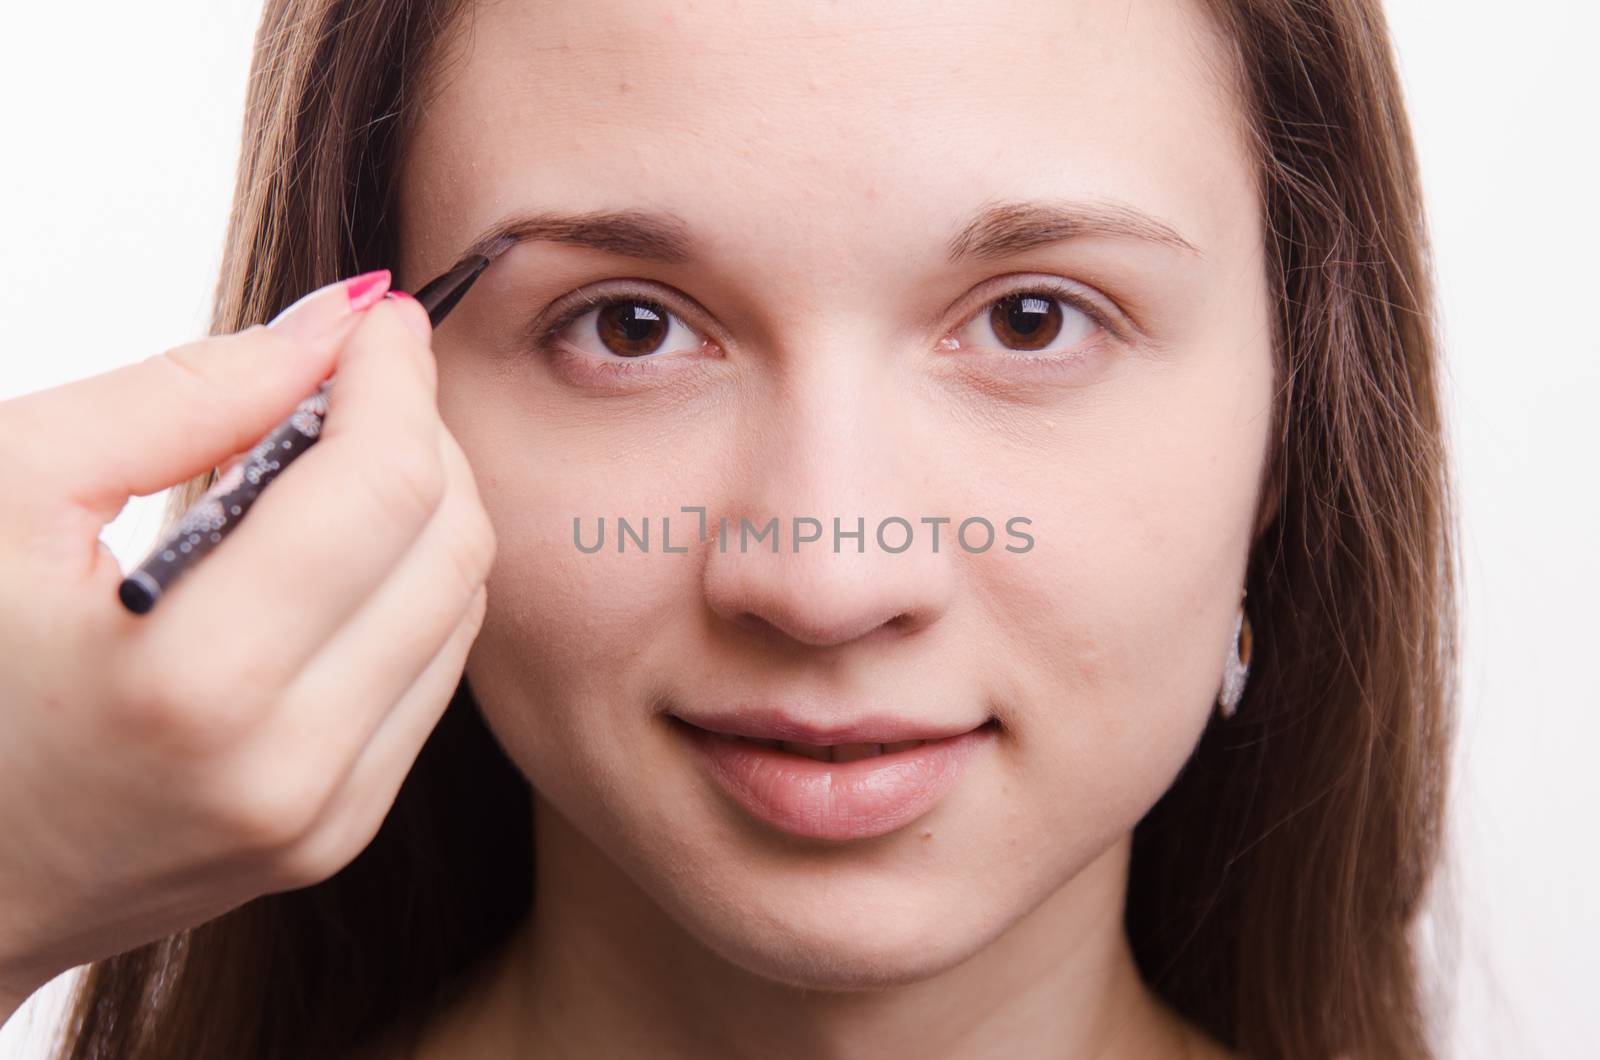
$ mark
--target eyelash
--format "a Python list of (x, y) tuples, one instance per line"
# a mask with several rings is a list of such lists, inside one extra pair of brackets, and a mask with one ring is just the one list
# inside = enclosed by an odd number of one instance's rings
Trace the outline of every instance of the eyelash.
[[(609, 360), (562, 349), (555, 339), (571, 324), (594, 309), (617, 302), (638, 301), (661, 308), (682, 320), (684, 316), (652, 291), (636, 287), (607, 289), (598, 293), (579, 297), (558, 312), (557, 318), (547, 325), (535, 327), (534, 348), (541, 353), (590, 361), (583, 370), (606, 376), (651, 374), (659, 370), (653, 362), (664, 358), (650, 354), (636, 359), (620, 358)], [(953, 331), (960, 331), (997, 303), (1021, 295), (1046, 295), (1081, 312), (1112, 338), (1123, 339), (1123, 332), (1106, 311), (1076, 289), (1058, 281), (1044, 280), (1021, 285), (987, 299)], [(1032, 355), (1019, 351), (998, 354), (1007, 360), (1019, 362), (1026, 367), (1050, 369), (1070, 369), (1091, 353), (1092, 339), (1076, 350), (1069, 353)]]

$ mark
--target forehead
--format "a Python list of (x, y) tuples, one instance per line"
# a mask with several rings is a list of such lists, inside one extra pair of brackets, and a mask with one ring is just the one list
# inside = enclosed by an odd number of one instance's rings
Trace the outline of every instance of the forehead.
[(442, 265), (462, 250), (466, 240), (507, 214), (528, 209), (661, 208), (680, 215), (724, 264), (777, 249), (802, 259), (805, 249), (851, 247), (848, 268), (891, 264), (913, 232), (942, 248), (955, 219), (994, 199), (1087, 198), (1125, 203), (1169, 221), (1194, 243), (1210, 247), (1236, 226), (1253, 182), (1215, 28), (1199, 10), (1180, 0), (984, 0), (875, 0), (871, 3), (807, 3), (778, 0), (494, 0), (472, 4), (454, 29), (407, 154), (400, 192), (410, 257)]

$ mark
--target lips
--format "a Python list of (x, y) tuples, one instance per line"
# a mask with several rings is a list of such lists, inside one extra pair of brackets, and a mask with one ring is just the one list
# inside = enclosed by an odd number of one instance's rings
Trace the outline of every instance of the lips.
[(859, 744), (889, 744), (941, 740), (972, 730), (990, 720), (981, 716), (961, 723), (911, 719), (883, 714), (866, 715), (832, 724), (813, 720), (823, 714), (820, 709), (787, 709), (783, 707), (746, 706), (719, 713), (674, 711), (673, 716), (696, 727), (721, 734), (756, 740), (786, 742), (813, 747)]
[[(730, 799), (756, 819), (789, 834), (813, 839), (850, 840), (884, 835), (900, 829), (931, 811), (957, 784), (970, 760), (992, 739), (997, 726), (988, 722), (957, 733), (889, 742), (909, 745), (890, 750), (880, 741), (819, 743), (713, 732), (674, 716), (673, 725), (686, 739), (708, 776)], [(786, 732), (795, 732), (795, 719), (753, 718), (747, 714), (741, 719), (746, 728), (764, 723), (770, 731), (780, 720)], [(861, 733), (890, 731), (881, 719), (829, 732)], [(905, 732), (909, 725), (900, 723), (897, 732)]]
[(821, 761), (846, 762), (909, 750), (922, 745), (926, 741), (918, 740), (909, 740), (886, 743), (867, 742), (836, 744), (831, 745), (734, 736), (735, 739), (812, 758)]

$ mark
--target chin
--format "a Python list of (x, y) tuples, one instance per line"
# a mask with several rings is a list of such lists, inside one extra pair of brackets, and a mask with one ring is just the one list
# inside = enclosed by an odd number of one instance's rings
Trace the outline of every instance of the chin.
[(959, 936), (944, 925), (937, 930), (922, 931), (911, 945), (890, 945), (860, 937), (842, 938), (832, 935), (735, 934), (721, 928), (717, 937), (703, 938), (704, 943), (725, 959), (751, 973), (799, 989), (826, 991), (862, 991), (905, 985), (929, 979), (962, 962), (981, 948), (981, 944), (961, 945)]
[(831, 991), (867, 990), (908, 984), (934, 977), (978, 952), (1003, 930), (1004, 924), (976, 921), (970, 908), (955, 900), (939, 901), (930, 896), (918, 897), (902, 888), (887, 901), (828, 894), (825, 888), (811, 895), (768, 893), (740, 901), (729, 895), (713, 907), (699, 906), (684, 921), (684, 927), (709, 949), (746, 971), (796, 988)]

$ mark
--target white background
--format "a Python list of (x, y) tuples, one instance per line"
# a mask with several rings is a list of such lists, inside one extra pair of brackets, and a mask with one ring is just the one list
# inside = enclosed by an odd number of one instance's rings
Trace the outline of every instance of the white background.
[[(1599, 911), (1593, 898), (1600, 704), (1593, 671), (1599, 579), (1595, 415), (1600, 396), (1596, 247), (1600, 245), (1597, 159), (1600, 17), (1590, 1), (1389, 0), (1389, 7), (1425, 175), (1438, 262), (1464, 520), (1466, 672), (1452, 824), (1462, 948), (1438, 973), (1458, 996), (1448, 1055), (1469, 1059), (1600, 1057)], [(104, 371), (204, 334), (231, 191), (257, 0), (174, 0), (137, 4), (11, 4), (0, 41), (0, 91), (8, 162), (0, 170), (0, 336), (0, 399)], [(0, 1032), (0, 1060), (39, 1058), (71, 972), (40, 992)], [(158, 497), (136, 499), (103, 534), (127, 567), (141, 558), (159, 522)]]

